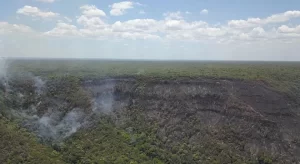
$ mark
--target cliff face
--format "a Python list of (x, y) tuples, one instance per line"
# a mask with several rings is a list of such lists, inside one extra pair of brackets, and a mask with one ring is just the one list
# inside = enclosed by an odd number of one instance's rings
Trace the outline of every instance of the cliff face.
[[(124, 126), (124, 121), (134, 119), (137, 112), (143, 116), (141, 121), (150, 126), (154, 125), (157, 127), (155, 133), (157, 137), (161, 142), (159, 146), (166, 150), (175, 152), (180, 151), (180, 145), (185, 144), (187, 148), (187, 158), (191, 158), (188, 154), (195, 154), (200, 156), (204, 153), (213, 153), (217, 156), (220, 154), (227, 152), (243, 158), (253, 158), (258, 156), (262, 153), (267, 154), (279, 163), (283, 162), (292, 163), (299, 162), (300, 148), (300, 117), (294, 111), (300, 110), (296, 102), (285, 94), (277, 92), (262, 82), (246, 81), (230, 79), (200, 79), (154, 80), (146, 80), (124, 79), (89, 81), (84, 84), (86, 88), (101, 99), (101, 95), (111, 92), (114, 96), (112, 110), (116, 114), (115, 121), (120, 126)], [(111, 85), (112, 83), (115, 87), (101, 87)], [(231, 160), (229, 157), (223, 160)]]
[[(166, 163), (232, 163), (251, 162), (255, 161), (261, 163), (300, 163), (300, 128), (299, 103), (297, 99), (276, 91), (266, 84), (258, 81), (248, 81), (231, 79), (187, 78), (179, 78), (171, 80), (164, 80), (152, 78), (113, 78), (88, 80), (84, 79), (79, 80), (73, 77), (66, 77), (58, 79), (47, 79), (43, 82), (38, 78), (16, 79), (9, 81), (10, 88), (5, 91), (7, 96), (5, 104), (8, 106), (6, 112), (13, 108), (13, 114), (23, 118), (21, 125), (27, 128), (46, 141), (64, 142), (65, 140), (69, 141), (64, 148), (67, 153), (68, 143), (72, 152), (72, 143), (83, 137), (81, 144), (89, 134), (89, 128), (92, 134), (98, 134), (94, 129), (100, 128), (96, 122), (104, 118), (109, 118), (110, 122), (115, 128), (124, 130), (130, 147), (139, 154), (141, 152), (151, 159), (155, 158)], [(91, 135), (88, 141), (101, 144), (107, 141), (99, 141), (98, 136)], [(120, 135), (113, 127), (115, 134)]]

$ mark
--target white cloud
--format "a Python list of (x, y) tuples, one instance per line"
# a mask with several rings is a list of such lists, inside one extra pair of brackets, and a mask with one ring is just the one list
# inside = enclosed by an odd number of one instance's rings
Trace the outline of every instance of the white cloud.
[(125, 14), (126, 12), (126, 10), (134, 8), (134, 3), (130, 1), (122, 1), (124, 2), (114, 3), (110, 6), (111, 8), (110, 14), (113, 16), (120, 16)]
[(134, 4), (138, 6), (147, 6), (147, 5), (139, 3), (140, 2), (135, 2)]
[(105, 24), (105, 26), (95, 28), (91, 28), (87, 29), (87, 28), (79, 30), (83, 33), (84, 36), (97, 37), (103, 38), (108, 37), (112, 39), (114, 38), (135, 39), (156, 39), (160, 38), (159, 36), (155, 34), (156, 30), (157, 30), (156, 26), (158, 22), (156, 20), (150, 19), (134, 19), (136, 20), (131, 20), (124, 22), (122, 22), (118, 21), (111, 25), (107, 24)]
[(81, 36), (86, 37), (101, 37), (106, 36), (110, 33), (109, 25), (102, 20), (102, 17), (105, 17), (106, 15), (103, 11), (97, 8), (96, 6), (92, 5), (85, 5), (80, 7), (82, 14), (81, 16), (77, 17), (77, 23), (82, 26), (83, 26), (83, 28), (78, 30), (78, 34), (79, 32)]
[(82, 15), (81, 16), (77, 18), (77, 23), (81, 25), (86, 29), (103, 29), (107, 27), (108, 25), (100, 18), (106, 16), (105, 12), (97, 8), (96, 6), (92, 5), (83, 5), (85, 6), (81, 6), (80, 9), (82, 13)]
[(183, 19), (182, 12), (178, 11), (176, 12), (168, 12), (163, 14), (163, 16), (164, 16), (166, 20), (171, 20), (176, 19), (174, 20), (179, 20)]
[(56, 36), (74, 36), (89, 37), (101, 39), (109, 38), (110, 39), (135, 39), (160, 39), (160, 36), (155, 33), (157, 32), (154, 27), (158, 22), (152, 19), (141, 19), (131, 20), (124, 22), (118, 21), (111, 25), (105, 23), (98, 17), (94, 17), (90, 18), (83, 15), (77, 19), (77, 23), (83, 25), (84, 28), (80, 29), (73, 25), (68, 24), (61, 22), (57, 23), (57, 26), (52, 30), (45, 33), (45, 35)]
[(168, 30), (183, 30), (184, 27), (186, 23), (184, 22), (186, 21), (180, 20), (167, 20), (165, 23), (165, 29)]
[(300, 17), (300, 11), (287, 11), (287, 12), (279, 14), (271, 15), (273, 16), (268, 17), (264, 20), (262, 21), (266, 24), (271, 23), (278, 23), (285, 22), (293, 18), (295, 18)]
[(94, 29), (102, 29), (106, 27), (108, 25), (98, 17), (88, 17), (84, 15), (81, 16), (77, 19), (77, 23), (84, 26), (85, 28)]
[(167, 39), (186, 40), (193, 40), (193, 41), (197, 40), (214, 39), (218, 37), (221, 37), (227, 34), (226, 30), (222, 29), (223, 28), (210, 27), (209, 24), (203, 21), (197, 21), (189, 22), (184, 19), (181, 12), (179, 11), (177, 12), (169, 13), (165, 13), (164, 15), (165, 17), (165, 21), (163, 21), (163, 26), (161, 31), (165, 34)]
[(52, 3), (56, 1), (57, 0), (37, 0), (35, 1), (47, 3)]
[(157, 35), (143, 33), (133, 32), (135, 33), (125, 32), (123, 33), (116, 33), (116, 36), (119, 37), (126, 39), (134, 39), (132, 40), (141, 39), (151, 39), (151, 40), (155, 39), (159, 39), (161, 38)]
[(284, 33), (296, 33), (300, 34), (300, 25), (293, 28), (291, 28), (285, 25), (283, 25), (279, 27), (278, 30), (279, 32)]
[(204, 14), (208, 14), (208, 10), (206, 9), (204, 9), (199, 13)]
[(50, 31), (44, 33), (45, 35), (54, 36), (79, 36), (81, 35), (78, 30), (76, 26), (70, 24), (64, 23), (57, 23), (56, 27)]
[(81, 6), (80, 9), (81, 10), (83, 15), (90, 17), (100, 16), (104, 16), (102, 17), (106, 16), (105, 12), (97, 8), (96, 6), (92, 5), (83, 5), (85, 6)]
[(20, 14), (33, 17), (47, 18), (51, 18), (59, 16), (59, 14), (57, 13), (52, 12), (48, 11), (49, 12), (43, 11), (42, 12), (39, 8), (30, 6), (24, 6), (24, 7), (17, 10), (17, 13)]
[[(286, 16), (290, 19), (298, 16), (296, 12), (286, 12), (282, 14), (275, 14), (264, 19), (258, 18), (249, 18), (248, 20), (238, 21), (238, 28), (229, 23), (226, 25), (218, 24), (220, 25), (211, 25), (203, 21), (187, 21), (183, 16), (186, 12), (183, 13), (179, 11), (175, 12), (168, 12), (163, 14), (164, 19), (160, 20), (150, 19), (134, 19), (126, 21), (116, 21), (115, 23), (109, 24), (102, 19), (105, 15), (94, 6), (89, 6), (85, 5), (80, 8), (82, 15), (77, 18), (78, 27), (66, 23), (60, 22), (57, 25), (53, 30), (47, 32), (46, 35), (57, 36), (64, 36), (68, 35), (101, 39), (156, 39), (179, 40), (200, 41), (204, 42), (227, 43), (247, 43), (261, 41), (284, 40), (295, 38), (300, 38), (299, 27), (291, 28), (285, 25), (278, 28), (276, 25), (272, 28), (268, 26), (264, 28), (264, 24), (288, 20), (280, 17)], [(228, 22), (230, 22), (234, 24), (236, 20), (233, 20)]]
[(164, 29), (167, 30), (173, 31), (176, 30), (182, 31), (183, 30), (194, 30), (198, 28), (208, 27), (207, 26), (209, 25), (205, 22), (201, 21), (187, 22), (184, 20), (166, 20), (164, 23)]
[(158, 30), (158, 26), (159, 22), (153, 19), (133, 19), (135, 20), (131, 20), (124, 22), (122, 22), (118, 21), (113, 24), (112, 25), (111, 27), (114, 32), (157, 32)]
[(270, 33), (272, 32), (268, 32), (268, 33), (263, 29), (265, 28), (260, 27), (256, 27), (254, 28), (249, 32), (248, 33), (247, 35), (249, 36), (249, 40), (266, 40), (271, 39), (272, 35), (275, 35)]
[[(60, 20), (52, 30), (41, 33), (43, 37), (33, 37), (38, 40), (32, 44), (27, 37), (30, 36), (40, 36), (40, 33), (32, 30), (29, 26), (17, 24), (11, 24), (7, 22), (0, 22), (0, 35), (8, 34), (10, 38), (8, 40), (12, 40), (11, 38), (22, 38), (23, 44), (17, 44), (11, 48), (4, 47), (6, 54), (36, 54), (36, 56), (43, 54), (71, 54), (77, 53), (78, 56), (83, 56), (83, 52), (89, 51), (85, 54), (98, 54), (100, 51), (110, 55), (112, 51), (119, 51), (109, 47), (115, 47), (109, 44), (115, 41), (123, 42), (125, 46), (129, 39), (135, 40), (139, 39), (144, 40), (157, 40), (148, 42), (139, 42), (135, 48), (149, 47), (145, 55), (151, 52), (169, 52), (170, 59), (177, 54), (177, 59), (181, 57), (180, 46), (185, 47), (188, 55), (193, 54), (196, 56), (200, 54), (215, 54), (219, 52), (220, 56), (226, 54), (233, 59), (244, 59), (239, 55), (243, 54), (245, 59), (256, 59), (253, 54), (259, 57), (269, 53), (272, 59), (284, 59), (284, 57), (280, 58), (282, 53), (295, 57), (299, 58), (298, 53), (299, 48), (295, 48), (300, 40), (300, 25), (295, 22), (287, 22), (295, 18), (300, 18), (298, 11), (289, 11), (282, 13), (276, 14), (263, 18), (251, 18), (243, 20), (232, 20), (227, 22), (227, 24), (212, 24), (199, 20), (191, 21), (187, 19), (189, 12), (169, 12), (164, 14), (162, 19), (134, 19), (122, 21), (116, 21), (111, 23), (105, 19), (109, 19), (103, 11), (92, 5), (85, 5), (80, 7), (81, 14), (73, 20), (71, 25), (72, 19), (64, 16), (57, 16)], [(59, 46), (49, 47), (47, 40), (50, 36), (59, 37), (75, 37), (80, 40), (84, 38), (104, 40), (105, 45), (94, 47), (94, 51), (92, 45), (79, 44), (70, 44), (74, 48), (64, 49)], [(18, 13), (41, 18), (48, 18), (50, 14), (37, 8), (28, 6), (24, 6)], [(168, 43), (168, 48), (159, 48), (164, 46), (159, 43)], [(44, 46), (40, 46), (40, 41), (45, 42)], [(128, 49), (135, 44), (128, 44)], [(62, 43), (69, 39), (61, 39)], [(164, 58), (168, 58), (168, 56), (160, 55)], [(17, 49), (19, 45), (24, 47)], [(141, 54), (139, 53), (127, 53), (130, 54)], [(285, 44), (287, 47), (280, 47)], [(154, 59), (161, 56), (157, 55)], [(125, 8), (122, 14), (126, 12)], [(136, 15), (140, 10), (138, 8)], [(54, 44), (60, 45), (60, 42)], [(202, 44), (201, 48), (197, 46)], [(277, 53), (277, 57), (273, 56)], [(138, 4), (133, 3), (133, 6)], [(7, 40), (4, 40), (4, 45)]]
[(200, 28), (196, 30), (195, 29), (195, 34), (199, 36), (206, 36), (213, 37), (224, 36), (226, 34), (226, 30), (225, 32), (224, 30), (220, 28), (209, 27), (207, 28)]
[(155, 34), (159, 29), (159, 22), (153, 19), (133, 19), (135, 20), (131, 20), (123, 22), (118, 21), (113, 24), (112, 24), (111, 28), (113, 33), (115, 33), (115, 36), (123, 38), (138, 39), (156, 39), (160, 38), (159, 36)]
[(216, 39), (216, 38), (225, 36), (227, 34), (226, 31), (220, 28), (208, 27), (204, 27), (202, 28), (198, 28), (191, 30), (177, 31), (177, 32), (175, 31), (168, 33), (166, 37), (170, 39), (186, 40), (199, 41)]
[(0, 34), (18, 33), (26, 33), (33, 32), (33, 30), (28, 26), (20, 24), (10, 24), (7, 22), (0, 22)]
[(112, 29), (107, 28), (99, 29), (90, 29), (82, 28), (84, 29), (80, 29), (79, 31), (82, 36), (85, 37), (100, 39), (112, 39), (110, 40), (114, 39), (114, 36), (111, 30)]
[(288, 11), (283, 13), (277, 14), (275, 14), (263, 19), (259, 18), (249, 18), (246, 20), (230, 20), (228, 23), (229, 26), (233, 28), (249, 28), (264, 25), (274, 23), (280, 23), (288, 21), (292, 19), (292, 18), (296, 18), (300, 17), (300, 11)]
[(246, 28), (258, 26), (261, 24), (257, 22), (260, 22), (260, 19), (258, 18), (250, 18), (247, 20), (230, 20), (228, 23), (229, 26), (233, 28)]

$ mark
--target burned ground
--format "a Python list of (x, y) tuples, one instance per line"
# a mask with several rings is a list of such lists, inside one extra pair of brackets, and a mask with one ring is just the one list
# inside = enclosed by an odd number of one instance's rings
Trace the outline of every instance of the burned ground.
[(1, 112), (3, 116), (13, 119), (17, 114), (20, 126), (36, 134), (42, 144), (49, 145), (58, 156), (61, 162), (72, 163), (223, 163), (299, 163), (300, 147), (300, 138), (299, 99), (272, 87), (266, 82), (259, 80), (244, 80), (224, 78), (202, 78), (181, 77), (170, 79), (143, 77), (134, 77), (80, 78), (72, 76), (63, 76), (54, 78), (42, 78), (37, 77), (29, 78), (15, 78), (8, 80), (9, 89), (2, 89), (6, 93), (4, 103), (6, 110)]
[[(232, 79), (186, 78), (180, 78), (175, 80), (162, 80), (154, 79), (150, 80), (136, 79), (121, 79), (93, 81), (86, 82), (84, 86), (97, 93), (102, 93), (105, 91), (98, 88), (102, 85), (106, 85), (113, 82), (115, 86), (113, 90), (114, 99), (113, 112), (116, 114), (114, 120), (117, 126), (124, 128), (130, 123), (137, 131), (142, 132), (144, 126), (155, 127), (155, 136), (160, 148), (183, 157), (181, 163), (197, 163), (207, 161), (215, 161), (223, 163), (227, 163), (241, 161), (250, 161), (263, 154), (269, 157), (276, 163), (295, 163), (299, 160), (300, 148), (299, 132), (300, 122), (299, 115), (293, 112), (299, 110), (298, 106), (295, 99), (291, 99), (288, 95), (275, 90), (267, 84), (257, 81), (236, 80)], [(163, 159), (173, 164), (176, 161), (169, 160)], [(134, 117), (141, 115), (139, 121)], [(140, 128), (135, 128), (135, 124), (139, 124)], [(119, 104), (124, 104), (121, 108)]]

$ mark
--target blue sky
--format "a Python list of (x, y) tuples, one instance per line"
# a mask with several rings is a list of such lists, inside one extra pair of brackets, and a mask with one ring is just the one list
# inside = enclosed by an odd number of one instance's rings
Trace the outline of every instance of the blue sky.
[(300, 22), (300, 1), (294, 0), (285, 1), (281, 0), (187, 0), (168, 0), (164, 1), (158, 0), (125, 1), (91, 0), (14, 0), (6, 1), (2, 0), (0, 4), (0, 56), (11, 57), (39, 57), (88, 58), (137, 59), (172, 60), (288, 60), (292, 61), (300, 60)]

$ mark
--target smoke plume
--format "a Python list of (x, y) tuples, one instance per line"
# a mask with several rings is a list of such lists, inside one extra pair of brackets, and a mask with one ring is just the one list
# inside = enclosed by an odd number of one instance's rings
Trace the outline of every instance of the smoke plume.
[(2, 57), (2, 59), (0, 56), (0, 84), (2, 85), (6, 85), (7, 78), (7, 74), (8, 64), (7, 59)]
[(45, 140), (49, 140), (60, 141), (67, 137), (71, 136), (74, 133), (84, 124), (84, 118), (87, 116), (79, 109), (73, 109), (72, 111), (68, 112), (65, 116), (60, 119), (60, 113), (55, 112), (53, 113), (48, 113), (45, 115), (37, 119), (34, 123), (36, 127), (35, 131), (34, 132), (41, 138)]
[[(96, 120), (92, 120), (93, 116), (101, 114), (109, 114), (111, 113), (114, 101), (113, 91), (114, 89), (114, 84), (106, 85), (102, 85), (98, 90), (94, 88), (93, 98), (90, 100), (93, 105), (90, 113), (86, 112), (85, 113), (85, 109), (76, 108), (72, 108), (68, 107), (68, 102), (63, 100), (52, 97), (47, 94), (47, 89), (46, 81), (39, 77), (35, 76), (31, 74), (27, 74), (27, 78), (32, 78), (28, 80), (34, 84), (31, 84), (34, 89), (34, 93), (27, 94), (26, 89), (22, 88), (16, 88), (16, 86), (11, 86), (9, 87), (15, 87), (10, 92), (11, 97), (14, 97), (10, 101), (16, 102), (14, 106), (10, 108), (10, 114), (15, 118), (19, 119), (21, 125), (26, 128), (35, 133), (42, 141), (49, 142), (59, 142), (70, 136), (75, 133), (81, 128), (83, 128), (87, 125)], [(26, 83), (25, 87), (30, 88)], [(29, 104), (27, 107), (23, 104)], [(40, 111), (44, 111), (41, 115)]]

